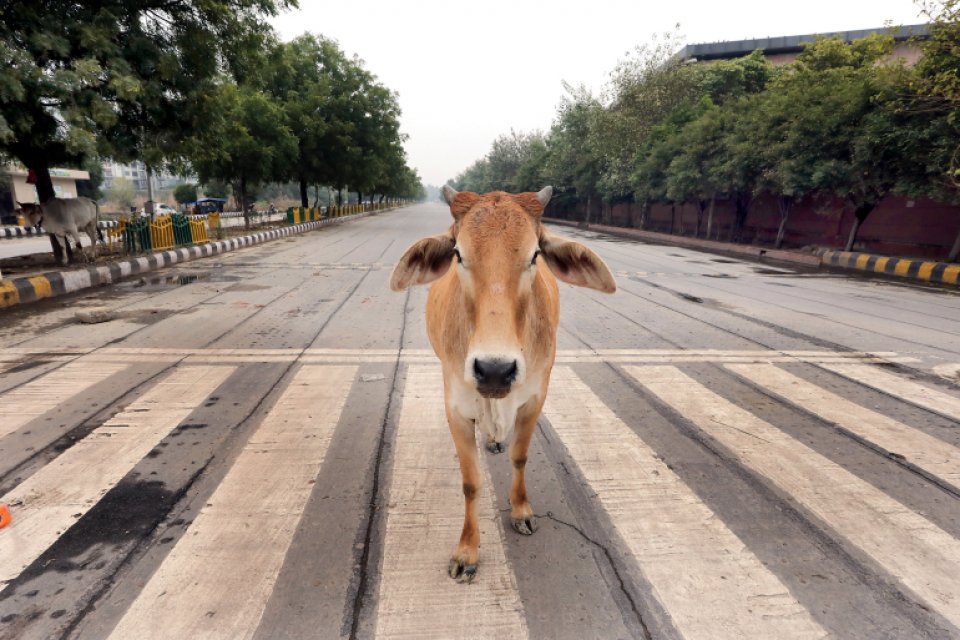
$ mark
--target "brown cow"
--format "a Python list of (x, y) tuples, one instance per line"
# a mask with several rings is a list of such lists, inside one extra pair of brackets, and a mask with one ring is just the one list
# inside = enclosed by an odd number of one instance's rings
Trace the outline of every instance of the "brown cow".
[(509, 454), (514, 469), (510, 500), (512, 527), (525, 536), (536, 531), (534, 512), (527, 499), (524, 476), (529, 444), (544, 402), (555, 355), (559, 313), (557, 280), (610, 293), (617, 288), (611, 272), (599, 257), (583, 245), (551, 235), (541, 224), (542, 213), (552, 194), (552, 188), (523, 194), (457, 192), (446, 185), (442, 191), (455, 221), (445, 233), (418, 241), (405, 252), (392, 273), (391, 288), (398, 291), (415, 284), (432, 282), (427, 305), (427, 327), (431, 343), (442, 364), (447, 418), (460, 462), (465, 500), (465, 517), (461, 539), (448, 567), (449, 576), (465, 583), (472, 580), (477, 570), (479, 537), (476, 503), (481, 481), (474, 430), (478, 424), (487, 437), (487, 449), (498, 453), (513, 432)]

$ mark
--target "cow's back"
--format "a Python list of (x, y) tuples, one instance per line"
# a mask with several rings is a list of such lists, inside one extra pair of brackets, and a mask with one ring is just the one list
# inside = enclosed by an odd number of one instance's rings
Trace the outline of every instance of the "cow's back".
[(72, 199), (52, 198), (41, 205), (44, 216), (44, 226), (49, 231), (55, 233), (59, 230), (70, 231), (87, 228), (91, 223), (95, 224), (97, 213), (97, 204), (89, 198), (80, 197)]

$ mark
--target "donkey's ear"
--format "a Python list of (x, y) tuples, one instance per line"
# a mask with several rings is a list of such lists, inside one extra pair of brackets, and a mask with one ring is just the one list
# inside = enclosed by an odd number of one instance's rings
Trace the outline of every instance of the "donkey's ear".
[(446, 233), (421, 239), (408, 248), (394, 268), (390, 282), (391, 289), (395, 291), (401, 291), (413, 285), (424, 284), (434, 281), (446, 273), (450, 266), (454, 255), (455, 239), (450, 231)]
[(552, 273), (559, 279), (572, 285), (590, 288), (607, 293), (616, 292), (616, 283), (611, 272), (602, 259), (591, 250), (582, 244), (551, 235), (544, 230), (541, 234), (540, 245), (541, 253)]

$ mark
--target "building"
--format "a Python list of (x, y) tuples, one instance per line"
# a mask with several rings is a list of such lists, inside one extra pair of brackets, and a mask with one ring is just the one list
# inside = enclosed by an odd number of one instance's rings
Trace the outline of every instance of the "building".
[[(39, 201), (35, 186), (27, 182), (28, 170), (18, 165), (10, 165), (6, 167), (0, 166), (0, 173), (6, 173), (9, 177), (9, 181), (0, 181), (0, 224), (16, 224), (17, 220), (13, 213), (18, 207), (17, 202), (30, 203), (35, 203)], [(51, 168), (49, 171), (56, 196), (64, 198), (77, 198), (77, 180), (89, 180), (90, 176), (87, 171)]]
[(695, 63), (734, 59), (745, 56), (759, 49), (772, 64), (779, 65), (791, 62), (803, 51), (804, 45), (814, 42), (818, 37), (840, 38), (846, 42), (850, 42), (878, 33), (888, 33), (893, 35), (895, 41), (893, 57), (902, 58), (909, 64), (914, 64), (922, 54), (915, 40), (929, 37), (928, 24), (919, 24), (893, 28), (884, 27), (871, 29), (767, 38), (713, 43), (692, 44), (686, 46), (678, 52), (677, 57), (686, 62)]
[[(139, 161), (125, 164), (110, 159), (102, 161), (103, 175), (102, 189), (105, 191), (110, 188), (114, 179), (120, 177), (127, 179), (133, 184), (135, 191), (142, 193), (146, 193), (148, 176), (145, 164)], [(155, 190), (162, 190), (171, 189), (178, 184), (184, 181), (184, 178), (160, 171), (153, 174), (153, 185)]]

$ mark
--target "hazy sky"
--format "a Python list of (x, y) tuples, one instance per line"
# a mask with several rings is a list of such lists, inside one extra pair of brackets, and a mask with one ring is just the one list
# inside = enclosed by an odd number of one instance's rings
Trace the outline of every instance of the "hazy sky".
[(792, 2), (749, 0), (671, 0), (656, 2), (617, 0), (570, 1), (496, 0), (424, 0), (415, 2), (392, 0), (300, 0), (301, 9), (278, 16), (273, 23), (285, 41), (307, 31), (336, 39), (348, 54), (358, 54), (385, 85), (398, 92), (402, 111), (402, 131), (410, 136), (406, 146), (410, 164), (418, 169), (425, 183), (441, 184), (487, 153), (495, 137), (510, 131), (548, 130), (563, 92), (562, 81), (600, 91), (617, 62), (638, 45), (652, 41), (654, 35), (679, 30), (685, 44), (873, 28), (890, 21), (899, 25), (925, 22), (912, 0), (803, 0)]

